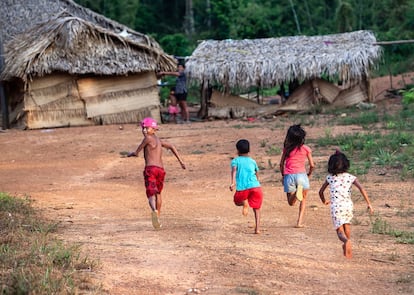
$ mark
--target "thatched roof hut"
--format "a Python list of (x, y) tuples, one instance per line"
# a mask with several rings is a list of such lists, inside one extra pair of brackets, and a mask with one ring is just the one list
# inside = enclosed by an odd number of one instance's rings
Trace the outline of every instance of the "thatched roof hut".
[(77, 74), (122, 75), (167, 69), (175, 69), (176, 64), (175, 59), (165, 54), (154, 41), (141, 43), (125, 38), (114, 32), (95, 25), (78, 17), (64, 12), (32, 28), (17, 36), (6, 45), (6, 63), (3, 78), (8, 79), (16, 77), (26, 80), (32, 77), (45, 75), (56, 71)]
[[(163, 52), (158, 43), (150, 37), (132, 30), (80, 6), (69, 0), (18, 1), (14, 0), (4, 0), (10, 5), (0, 13), (1, 31), (5, 45), (5, 67), (1, 77), (12, 85), (9, 90), (16, 89), (9, 94), (12, 114), (10, 120), (19, 119), (21, 124), (28, 128), (36, 128), (95, 124), (128, 123), (136, 122), (146, 115), (160, 119), (156, 71), (170, 71), (176, 69), (176, 60)], [(25, 17), (29, 22), (20, 21)]]
[(296, 36), (275, 38), (240, 40), (208, 40), (201, 42), (189, 58), (186, 64), (186, 70), (189, 83), (195, 83), (203, 85), (219, 85), (227, 89), (248, 90), (252, 87), (268, 88), (294, 81), (304, 82), (319, 78), (339, 80), (344, 83), (365, 81), (369, 76), (370, 70), (380, 58), (381, 48), (374, 44), (377, 40), (371, 31), (357, 31), (348, 33), (319, 36)]
[(275, 38), (236, 40), (206, 40), (199, 44), (186, 63), (187, 78), (194, 81), (216, 83), (231, 88), (247, 89), (251, 87), (270, 87), (294, 80), (309, 80), (320, 77), (339, 79), (345, 82), (351, 80), (360, 80), (368, 76), (370, 69), (380, 57), (380, 47), (374, 44), (377, 40), (371, 31), (358, 31), (348, 33), (319, 36), (298, 36)]

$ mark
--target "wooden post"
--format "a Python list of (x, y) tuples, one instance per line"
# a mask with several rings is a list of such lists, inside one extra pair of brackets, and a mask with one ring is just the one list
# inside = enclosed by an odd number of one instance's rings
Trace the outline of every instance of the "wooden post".
[[(0, 99), (2, 114), (2, 129), (4, 130), (9, 128), (9, 119), (8, 102), (7, 98), (5, 94), (3, 81), (0, 80)], [(3, 45), (1, 35), (0, 38), (0, 75), (3, 71), (4, 67), (4, 56)]]
[(208, 82), (203, 81), (201, 86), (200, 93), (200, 109), (198, 113), (198, 117), (203, 119), (207, 117), (208, 115), (208, 101), (210, 97), (209, 84)]

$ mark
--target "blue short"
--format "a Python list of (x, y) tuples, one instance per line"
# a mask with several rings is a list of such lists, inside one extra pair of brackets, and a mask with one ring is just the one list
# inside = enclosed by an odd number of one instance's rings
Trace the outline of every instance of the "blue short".
[(300, 173), (296, 174), (288, 174), (284, 176), (284, 192), (289, 193), (291, 193), (296, 192), (298, 184), (301, 184), (305, 190), (306, 190), (310, 188), (309, 179), (306, 173)]

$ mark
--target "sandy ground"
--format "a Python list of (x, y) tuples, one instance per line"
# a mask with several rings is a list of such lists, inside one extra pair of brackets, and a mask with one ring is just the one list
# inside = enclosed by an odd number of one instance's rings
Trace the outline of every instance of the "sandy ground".
[[(317, 192), (326, 174), (326, 161), (333, 150), (321, 149), (311, 143), (317, 168), (312, 179), (305, 217), (306, 228), (294, 229), (299, 206), (289, 207), (278, 175), (275, 171), (286, 130), (290, 124), (306, 121), (307, 139), (311, 141), (324, 136), (330, 116), (307, 116), (279, 117), (264, 121), (217, 121), (187, 124), (163, 124), (157, 135), (174, 144), (186, 163), (187, 169), (183, 171), (171, 152), (164, 152), (164, 164), (167, 173), (161, 214), (163, 227), (158, 231), (153, 229), (144, 188), (142, 172), (145, 163), (141, 155), (137, 158), (124, 158), (120, 153), (134, 150), (143, 137), (136, 125), (102, 126), (24, 131), (13, 129), (0, 133), (0, 191), (18, 195), (30, 195), (38, 208), (44, 210), (46, 216), (60, 223), (59, 236), (67, 242), (81, 243), (83, 252), (100, 263), (91, 273), (94, 280), (103, 285), (99, 294), (312, 294), (414, 294), (414, 245), (399, 244), (394, 237), (371, 233), (371, 220), (362, 197), (354, 189), (355, 223), (352, 228), (354, 258), (349, 260), (344, 257), (329, 216), (329, 209), (320, 202)], [(377, 216), (401, 230), (413, 231), (413, 180), (403, 181), (392, 171), (374, 170), (360, 179), (371, 197)], [(262, 212), (262, 234), (255, 236), (253, 212), (244, 217), (232, 201), (233, 193), (228, 190), (230, 179), (230, 158), (236, 155), (235, 143), (240, 137), (251, 141), (251, 155), (260, 165), (260, 178), (264, 193)], [(358, 126), (328, 126), (332, 135), (362, 131)], [(384, 109), (398, 108), (393, 99)]]

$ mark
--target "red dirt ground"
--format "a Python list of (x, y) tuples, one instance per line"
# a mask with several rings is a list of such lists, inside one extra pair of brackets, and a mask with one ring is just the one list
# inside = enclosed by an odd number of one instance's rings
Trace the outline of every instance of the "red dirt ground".
[[(280, 154), (268, 151), (280, 151), (288, 125), (306, 120), (307, 140), (323, 137), (328, 130), (333, 135), (363, 130), (356, 126), (328, 126), (327, 121), (333, 116), (291, 116), (263, 121), (218, 121), (172, 125), (162, 125), (158, 135), (174, 144), (185, 161), (188, 168), (183, 171), (171, 152), (164, 152), (164, 163), (167, 174), (163, 197), (162, 222), (164, 227), (159, 231), (153, 230), (144, 189), (142, 173), (144, 162), (141, 154), (138, 158), (124, 158), (119, 153), (134, 150), (143, 137), (136, 125), (102, 126), (23, 131), (14, 129), (0, 133), (0, 190), (15, 195), (30, 195), (47, 216), (61, 224), (57, 235), (68, 242), (80, 243), (84, 253), (100, 263), (91, 273), (93, 280), (102, 284), (100, 294), (289, 294), (414, 294), (414, 256), (413, 245), (399, 244), (394, 237), (371, 233), (371, 220), (362, 197), (354, 189), (355, 223), (352, 227), (354, 257), (350, 260), (343, 257), (341, 247), (331, 223), (328, 207), (321, 204), (317, 193), (326, 173), (326, 162), (332, 150), (321, 149), (311, 144), (317, 168), (312, 179), (305, 218), (306, 228), (294, 229), (298, 207), (288, 207), (279, 176), (272, 167), (279, 162)], [(235, 156), (235, 143), (240, 137), (251, 140), (251, 155), (261, 167), (260, 178), (264, 193), (264, 203), (262, 209), (262, 235), (254, 235), (252, 211), (246, 217), (242, 216), (240, 207), (234, 206), (228, 186), (230, 181), (230, 158)], [(359, 178), (369, 193), (377, 215), (398, 229), (412, 231), (413, 221), (412, 193), (414, 189), (413, 180), (403, 181), (392, 171), (373, 171)], [(390, 99), (378, 105), (387, 112), (399, 108), (398, 100)]]

